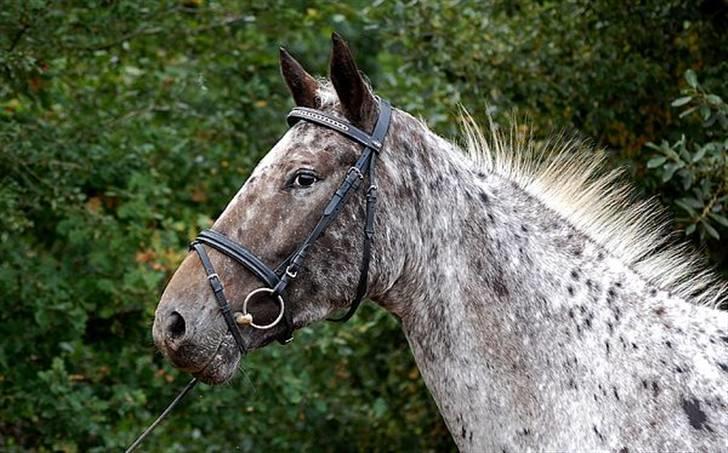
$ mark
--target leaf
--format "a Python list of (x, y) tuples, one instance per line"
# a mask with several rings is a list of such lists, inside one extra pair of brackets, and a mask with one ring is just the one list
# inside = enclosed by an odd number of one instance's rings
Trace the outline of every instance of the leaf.
[(691, 69), (688, 69), (685, 73), (684, 77), (689, 86), (693, 88), (696, 88), (698, 84), (696, 73)]
[(723, 226), (728, 227), (728, 218), (727, 218), (722, 215), (718, 214), (714, 212), (712, 212), (708, 214), (711, 218)]
[(705, 219), (701, 219), (701, 221), (700, 221), (702, 225), (704, 230), (708, 233), (708, 235), (716, 239), (720, 239), (720, 236), (716, 229), (708, 223)]
[(717, 95), (713, 94), (708, 94), (706, 97), (707, 102), (708, 102), (714, 105), (719, 105), (723, 103), (722, 99)]
[(697, 215), (694, 209), (682, 199), (678, 199), (680, 200), (675, 200), (675, 204), (687, 212), (693, 218), (697, 217)]
[(693, 98), (692, 96), (686, 96), (675, 99), (671, 104), (671, 106), (675, 107), (679, 107), (689, 103)]
[(666, 162), (667, 158), (663, 156), (657, 156), (650, 159), (647, 163), (647, 167), (650, 168), (654, 168), (658, 167), (662, 165)]
[(694, 106), (680, 113), (679, 117), (682, 118), (694, 112), (699, 107), (695, 106)]
[(707, 121), (710, 117), (712, 112), (710, 108), (706, 105), (702, 105), (699, 110), (702, 117), (704, 121)]
[(687, 226), (685, 230), (685, 235), (688, 236), (694, 233), (696, 229), (696, 224), (691, 224)]
[(704, 156), (706, 152), (710, 149), (710, 145), (706, 145), (702, 147), (692, 156), (692, 162), (695, 163), (701, 160)]
[(664, 171), (662, 178), (662, 182), (665, 183), (669, 181), (673, 176), (678, 167), (677, 165), (670, 163), (668, 163), (663, 167)]
[(703, 201), (698, 199), (687, 197), (686, 197), (682, 199), (682, 200), (689, 205), (694, 208), (699, 209), (703, 209), (704, 205)]

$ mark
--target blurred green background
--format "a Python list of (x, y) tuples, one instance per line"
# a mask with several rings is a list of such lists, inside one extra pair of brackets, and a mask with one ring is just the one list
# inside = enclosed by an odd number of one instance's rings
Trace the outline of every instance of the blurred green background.
[[(209, 225), (283, 131), (291, 101), (278, 73), (278, 45), (287, 46), (314, 74), (326, 74), (331, 31), (343, 33), (380, 94), (426, 121), (438, 132), (457, 139), (458, 102), (483, 120), (487, 111), (504, 124), (513, 113), (528, 120), (525, 127), (538, 139), (563, 129), (581, 134), (609, 151), (611, 164), (623, 166), (644, 195), (658, 197), (673, 215), (676, 230), (701, 249), (723, 273), (727, 270), (728, 204), (728, 48), (728, 4), (724, 0), (566, 1), (356, 1), (343, 4), (324, 1), (82, 1), (4, 0), (0, 9), (0, 251), (0, 450), (103, 451), (127, 445), (186, 381), (153, 348), (150, 329), (158, 296), (198, 230)], [(323, 325), (304, 330), (290, 347), (273, 346), (248, 357), (243, 376), (220, 388), (200, 387), (146, 443), (147, 451), (450, 450), (455, 448), (420, 378), (396, 321), (369, 305), (349, 325)]]

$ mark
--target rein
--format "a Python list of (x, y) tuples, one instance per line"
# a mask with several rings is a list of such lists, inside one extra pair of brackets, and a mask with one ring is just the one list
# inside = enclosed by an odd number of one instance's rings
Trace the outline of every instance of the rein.
[[(271, 329), (283, 321), (283, 329), (275, 338), (282, 344), (289, 344), (293, 339), (293, 321), (290, 310), (286, 310), (283, 295), (287, 287), (297, 276), (302, 267), (309, 249), (335, 219), (345, 204), (367, 177), (369, 185), (366, 192), (366, 204), (362, 260), (360, 264), (360, 274), (354, 299), (344, 316), (328, 320), (338, 322), (345, 322), (352, 317), (366, 295), (377, 199), (375, 177), (375, 160), (382, 147), (390, 125), (392, 108), (387, 101), (378, 99), (379, 114), (372, 133), (367, 133), (344, 120), (316, 109), (296, 107), (286, 116), (290, 128), (302, 120), (333, 130), (363, 146), (360, 156), (354, 165), (347, 172), (345, 177), (325, 207), (317, 223), (306, 238), (289, 257), (273, 270), (248, 248), (211, 229), (203, 230), (190, 245), (190, 249), (196, 252), (205, 271), (210, 287), (229, 330), (242, 356), (248, 353), (238, 326), (247, 326), (262, 330)], [(264, 285), (250, 292), (245, 298), (240, 311), (233, 312), (224, 292), (224, 286), (207, 253), (205, 246), (210, 247), (237, 262), (260, 280)], [(272, 296), (278, 307), (278, 314), (272, 322), (264, 325), (257, 324), (248, 309), (249, 302), (259, 295)], [(181, 391), (161, 414), (127, 449), (127, 453), (134, 451), (138, 446), (196, 384), (198, 378), (193, 378)]]

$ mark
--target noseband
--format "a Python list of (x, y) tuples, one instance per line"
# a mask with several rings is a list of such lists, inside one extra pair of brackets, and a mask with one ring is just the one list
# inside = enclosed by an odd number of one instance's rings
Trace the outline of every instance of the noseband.
[[(257, 329), (271, 329), (283, 321), (284, 329), (276, 339), (283, 344), (293, 341), (293, 322), (290, 310), (286, 310), (283, 295), (287, 287), (298, 275), (309, 249), (335, 219), (353, 192), (357, 190), (364, 178), (368, 178), (369, 186), (366, 192), (366, 218), (364, 228), (363, 252), (358, 283), (354, 301), (344, 316), (331, 321), (344, 322), (351, 318), (366, 294), (371, 247), (374, 231), (374, 215), (377, 202), (374, 165), (377, 154), (381, 149), (389, 127), (392, 109), (387, 101), (379, 100), (379, 115), (373, 132), (369, 134), (343, 120), (316, 109), (296, 107), (289, 113), (287, 120), (290, 127), (301, 121), (312, 123), (335, 131), (364, 147), (355, 165), (348, 170), (344, 179), (330, 199), (316, 225), (307, 237), (289, 257), (273, 269), (246, 247), (211, 229), (202, 231), (189, 247), (197, 253), (207, 275), (207, 279), (226, 323), (241, 353), (245, 354), (246, 350), (238, 326), (248, 325)], [(233, 313), (224, 293), (224, 287), (209, 258), (204, 246), (209, 246), (237, 262), (258, 278), (264, 285), (249, 293), (242, 304), (242, 311)], [(264, 325), (256, 323), (247, 308), (252, 299), (263, 295), (272, 298), (277, 302), (278, 314), (273, 321)]]

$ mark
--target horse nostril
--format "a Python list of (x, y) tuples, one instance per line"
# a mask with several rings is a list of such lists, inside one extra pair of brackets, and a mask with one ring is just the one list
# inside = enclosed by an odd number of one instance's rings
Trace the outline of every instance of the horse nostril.
[(186, 324), (184, 319), (181, 314), (174, 310), (170, 315), (168, 320), (167, 327), (167, 333), (171, 339), (176, 339), (184, 335), (186, 328)]

